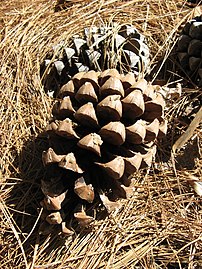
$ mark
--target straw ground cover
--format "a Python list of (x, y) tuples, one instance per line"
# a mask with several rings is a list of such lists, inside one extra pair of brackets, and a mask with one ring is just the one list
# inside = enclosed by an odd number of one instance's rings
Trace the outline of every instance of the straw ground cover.
[(182, 77), (173, 75), (174, 70), (166, 71), (164, 64), (174, 45), (180, 28), (189, 19), (193, 17), (196, 11), (187, 7), (184, 1), (156, 1), (152, 0), (144, 1), (135, 0), (131, 1), (68, 1), (66, 9), (55, 11), (56, 2), (40, 0), (34, 1), (9, 1), (0, 2), (0, 13), (2, 18), (0, 22), (0, 54), (1, 58), (0, 69), (0, 113), (1, 169), (0, 178), (1, 182), (0, 205), (1, 209), (0, 236), (0, 260), (1, 268), (162, 268), (202, 268), (202, 239), (201, 235), (202, 213), (201, 198), (194, 191), (189, 183), (194, 177), (201, 178), (201, 170), (200, 147), (201, 139), (200, 128), (196, 129), (189, 145), (191, 149), (188, 162), (183, 157), (186, 150), (182, 149), (177, 157), (171, 154), (171, 147), (178, 137), (182, 134), (190, 123), (183, 121), (182, 113), (192, 100), (190, 97), (193, 92), (196, 99), (201, 95), (200, 89), (194, 88), (184, 90), (181, 97), (176, 100), (166, 111), (170, 129), (167, 139), (160, 145), (156, 163), (152, 167), (150, 172), (143, 171), (134, 175), (136, 191), (130, 201), (123, 200), (123, 209), (119, 212), (103, 219), (98, 216), (91, 230), (77, 230), (72, 237), (57, 236), (54, 232), (43, 236), (39, 232), (41, 210), (39, 202), (42, 198), (40, 187), (40, 180), (44, 173), (41, 161), (41, 153), (47, 142), (43, 135), (43, 131), (48, 121), (50, 115), (52, 99), (44, 93), (40, 75), (40, 64), (53, 45), (57, 44), (62, 40), (68, 44), (70, 38), (73, 34), (82, 32), (83, 27), (103, 24), (113, 20), (122, 23), (131, 23), (135, 26), (147, 37), (151, 53), (152, 69), (151, 81), (161, 78), (161, 83), (167, 79), (168, 83), (179, 81), (183, 83)]

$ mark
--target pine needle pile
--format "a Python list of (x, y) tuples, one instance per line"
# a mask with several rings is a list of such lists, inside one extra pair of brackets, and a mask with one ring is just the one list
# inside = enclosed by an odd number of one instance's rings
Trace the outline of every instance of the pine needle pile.
[[(202, 263), (201, 254), (202, 244), (201, 231), (202, 217), (201, 194), (201, 135), (200, 128), (201, 112), (200, 107), (201, 89), (186, 77), (186, 79), (174, 69), (164, 76), (162, 67), (178, 42), (178, 38), (187, 22), (200, 14), (200, 8), (193, 9), (186, 5), (186, 1), (137, 1), (63, 1), (59, 4), (55, 1), (14, 1), (0, 2), (0, 54), (1, 58), (0, 71), (1, 98), (0, 105), (0, 140), (1, 144), (0, 181), (1, 185), (0, 198), (0, 254), (1, 268), (89, 268), (200, 268)], [(83, 225), (70, 217), (70, 226), (60, 225), (43, 226), (43, 218), (47, 218), (42, 207), (48, 207), (40, 183), (46, 179), (47, 173), (44, 168), (50, 154), (54, 154), (51, 149), (47, 150), (50, 146), (47, 136), (48, 131), (54, 145), (54, 131), (58, 132), (58, 125), (51, 126), (50, 118), (52, 111), (59, 125), (65, 119), (59, 114), (60, 103), (66, 94), (58, 95), (56, 100), (46, 94), (41, 73), (41, 64), (58, 44), (70, 45), (70, 41), (74, 35), (82, 35), (84, 28), (110, 24), (112, 22), (134, 25), (137, 30), (146, 37), (150, 53), (151, 76), (147, 77), (149, 85), (164, 84), (162, 88), (155, 86), (166, 98), (165, 117), (168, 121), (168, 135), (161, 141), (155, 141), (157, 148), (156, 160), (151, 162), (150, 169), (139, 169), (132, 175), (133, 193), (129, 198), (120, 200), (121, 207), (108, 213), (100, 207), (102, 199), (95, 204), (89, 204), (87, 209), (93, 221), (90, 226)], [(78, 149), (86, 146), (81, 141), (85, 134), (76, 131), (75, 156)], [(71, 212), (79, 204), (73, 199), (70, 207), (65, 208), (66, 212)], [(95, 160), (100, 172), (104, 162), (99, 161), (99, 148)], [(106, 143), (103, 133), (95, 128), (94, 132)], [(93, 184), (86, 177), (75, 182)], [(77, 169), (83, 169), (83, 164), (79, 162)], [(173, 64), (179, 66), (178, 56)], [(182, 135), (186, 135), (183, 141), (178, 140)], [(167, 79), (159, 81), (159, 75)], [(53, 63), (56, 54), (50, 57)], [(101, 128), (107, 124), (103, 121)], [(62, 164), (60, 157), (58, 163)]]

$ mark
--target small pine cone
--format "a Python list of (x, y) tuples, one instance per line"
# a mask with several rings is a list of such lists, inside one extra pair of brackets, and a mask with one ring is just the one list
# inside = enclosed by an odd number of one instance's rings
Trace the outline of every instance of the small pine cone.
[(185, 25), (181, 34), (178, 40), (177, 47), (177, 53), (179, 62), (184, 72), (191, 78), (194, 83), (201, 87), (202, 85), (202, 16), (200, 16), (195, 18), (190, 21)]
[[(146, 43), (145, 37), (139, 33), (137, 29), (130, 25), (118, 25), (117, 23), (113, 23), (108, 26), (84, 28), (83, 38), (80, 34), (73, 36), (69, 47), (63, 44), (64, 43), (59, 44), (53, 48), (53, 54), (48, 55), (41, 67), (41, 71), (43, 78), (43, 82), (45, 90), (48, 93), (55, 96), (59, 88), (78, 72), (85, 72), (92, 70), (101, 71), (110, 68), (115, 68), (123, 72), (127, 72), (131, 71), (137, 75), (141, 73), (147, 73), (149, 70), (149, 49)], [(54, 61), (50, 60), (54, 57)]]
[(156, 88), (143, 79), (136, 81), (133, 73), (121, 75), (114, 68), (100, 72), (91, 71), (77, 74), (68, 83), (61, 87), (52, 111), (53, 116), (46, 130), (49, 138), (50, 148), (42, 154), (43, 163), (46, 169), (46, 176), (41, 185), (45, 197), (41, 204), (45, 210), (50, 210), (54, 212), (46, 216), (46, 221), (55, 224), (65, 223), (69, 218), (73, 218), (82, 226), (88, 225), (93, 221), (93, 217), (87, 214), (85, 210), (89, 203), (93, 203), (98, 197), (109, 213), (121, 207), (121, 203), (116, 201), (117, 198), (130, 198), (133, 192), (129, 177), (141, 168), (150, 166), (155, 155), (156, 149), (155, 142), (166, 134), (166, 122), (163, 116), (165, 103), (160, 93), (156, 92)]

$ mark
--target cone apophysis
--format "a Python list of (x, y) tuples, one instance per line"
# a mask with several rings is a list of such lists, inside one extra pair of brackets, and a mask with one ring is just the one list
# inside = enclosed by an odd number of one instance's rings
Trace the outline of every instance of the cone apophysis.
[(110, 68), (115, 68), (123, 72), (127, 72), (131, 71), (137, 74), (149, 72), (149, 50), (144, 36), (138, 32), (136, 28), (131, 25), (120, 25), (116, 23), (109, 23), (111, 24), (98, 27), (94, 26), (89, 28), (85, 28), (83, 35), (74, 35), (71, 39), (69, 45), (65, 45), (65, 42), (62, 42), (53, 48), (53, 53), (50, 53), (44, 61), (41, 68), (41, 73), (45, 90), (48, 93), (55, 96), (59, 88), (69, 80), (74, 75), (79, 72), (85, 72), (92, 70), (101, 71)]
[(182, 33), (179, 38), (178, 40), (177, 47), (177, 53), (180, 65), (182, 66), (184, 72), (191, 78), (193, 82), (199, 86), (202, 86), (202, 16), (198, 16), (187, 23), (184, 27)]
[(46, 169), (46, 175), (40, 184), (45, 197), (41, 204), (47, 214), (43, 217), (48, 224), (60, 224), (64, 233), (71, 234), (71, 230), (65, 226), (68, 219), (74, 219), (82, 226), (90, 225), (94, 218), (86, 213), (86, 207), (98, 199), (105, 207), (109, 213), (122, 206), (116, 198), (129, 198), (133, 193), (130, 177), (141, 168), (150, 166), (156, 151), (155, 142), (166, 134), (167, 125), (164, 116), (164, 100), (160, 93), (156, 92), (156, 87), (148, 83), (145, 79), (136, 80), (133, 72), (122, 75), (115, 69), (109, 69), (102, 72), (91, 71), (78, 73), (66, 84), (62, 86), (58, 93), (57, 98), (52, 110), (52, 117), (46, 131), (49, 138), (50, 148), (42, 154), (43, 163)]

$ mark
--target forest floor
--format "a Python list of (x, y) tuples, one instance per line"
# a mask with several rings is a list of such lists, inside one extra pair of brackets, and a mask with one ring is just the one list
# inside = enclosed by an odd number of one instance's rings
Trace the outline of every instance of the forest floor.
[[(189, 269), (202, 268), (202, 208), (200, 182), (202, 175), (201, 169), (202, 165), (201, 151), (202, 137), (200, 125), (194, 129), (190, 139), (180, 147), (172, 147), (180, 136), (185, 133), (195, 116), (195, 112), (190, 116), (185, 115), (186, 109), (193, 104), (193, 99), (198, 99), (202, 93), (200, 89), (185, 77), (176, 74), (174, 59), (171, 55), (181, 30), (187, 21), (201, 13), (200, 7), (191, 8), (183, 0), (153, 0), (141, 1), (137, 0), (75, 1), (66, 1), (66, 5), (60, 9), (55, 0), (2, 0), (0, 4), (0, 120), (0, 151), (1, 155), (0, 188), (0, 268), (21, 268), (38, 269), (65, 268), (88, 269), (109, 268), (113, 269), (130, 268), (160, 268), (185, 268)], [(149, 78), (152, 82), (175, 88), (179, 82), (182, 92), (176, 99), (167, 101), (166, 117), (169, 123), (168, 136), (159, 147), (158, 154), (149, 172), (145, 174), (141, 171), (134, 175), (136, 192), (131, 199), (122, 201), (123, 207), (119, 213), (94, 222), (90, 230), (83, 229), (70, 237), (54, 234), (42, 235), (38, 232), (40, 224), (40, 202), (43, 196), (40, 187), (40, 181), (44, 173), (41, 158), (44, 143), (39, 136), (47, 125), (51, 110), (52, 99), (44, 91), (40, 75), (40, 65), (54, 46), (63, 40), (68, 41), (73, 34), (82, 33), (84, 27), (95, 25), (102, 25), (110, 21), (133, 24), (147, 38), (151, 57), (151, 74)]]

